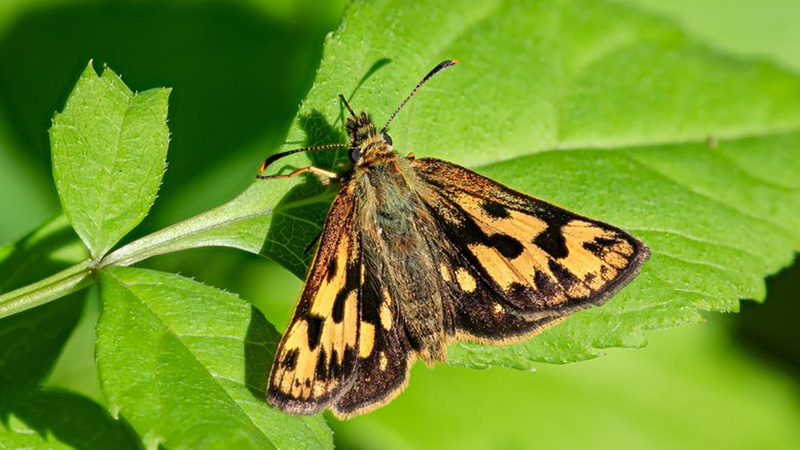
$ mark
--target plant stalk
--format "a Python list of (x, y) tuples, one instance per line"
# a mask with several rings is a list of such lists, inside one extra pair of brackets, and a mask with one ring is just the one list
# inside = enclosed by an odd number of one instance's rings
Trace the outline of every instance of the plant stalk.
[(91, 260), (86, 260), (51, 276), (29, 285), (0, 295), (0, 319), (13, 315), (46, 303), (69, 294), (95, 283), (92, 273), (93, 264)]

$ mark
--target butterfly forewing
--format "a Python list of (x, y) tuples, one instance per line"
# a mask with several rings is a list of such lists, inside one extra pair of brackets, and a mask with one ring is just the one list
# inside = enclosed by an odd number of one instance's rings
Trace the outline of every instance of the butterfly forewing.
[(287, 411), (299, 414), (309, 414), (322, 410), (331, 400), (350, 387), (355, 377), (359, 339), (359, 319), (360, 311), (359, 288), (361, 272), (358, 232), (354, 215), (354, 197), (344, 188), (334, 200), (322, 231), (319, 247), (293, 318), (279, 345), (271, 371), (268, 399), (271, 403)]
[(516, 336), (523, 337), (540, 329), (532, 326), (527, 334), (523, 323), (513, 328), (518, 332), (510, 334), (501, 327), (493, 328), (484, 310), (490, 306), (497, 316), (517, 315), (540, 325), (580, 308), (602, 303), (634, 276), (648, 255), (647, 249), (637, 240), (623, 231), (609, 225), (583, 217), (542, 201), (514, 191), (464, 168), (436, 159), (420, 159), (412, 163), (424, 181), (422, 197), (439, 222), (445, 236), (458, 254), (459, 261), (446, 261), (444, 265), (450, 269), (439, 275), (452, 279), (464, 295), (484, 298), (466, 305), (456, 296), (461, 333), (479, 340), (507, 340)]

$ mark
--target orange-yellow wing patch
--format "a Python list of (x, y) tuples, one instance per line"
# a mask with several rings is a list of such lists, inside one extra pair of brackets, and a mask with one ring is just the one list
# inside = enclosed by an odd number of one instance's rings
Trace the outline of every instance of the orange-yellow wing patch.
[(360, 302), (359, 291), (361, 266), (358, 238), (354, 214), (354, 198), (344, 189), (334, 200), (321, 234), (319, 247), (293, 318), (279, 345), (271, 371), (267, 397), (270, 403), (286, 411), (298, 414), (312, 414), (322, 410), (341, 393), (349, 388), (355, 376), (358, 350)]

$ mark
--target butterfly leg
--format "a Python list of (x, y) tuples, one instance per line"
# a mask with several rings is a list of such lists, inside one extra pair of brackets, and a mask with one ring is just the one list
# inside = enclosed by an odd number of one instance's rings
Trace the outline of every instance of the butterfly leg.
[(274, 175), (262, 175), (260, 174), (255, 177), (258, 179), (271, 179), (292, 178), (303, 173), (311, 173), (317, 177), (322, 183), (326, 184), (339, 177), (336, 173), (323, 169), (312, 166), (302, 168), (298, 169), (288, 174)]

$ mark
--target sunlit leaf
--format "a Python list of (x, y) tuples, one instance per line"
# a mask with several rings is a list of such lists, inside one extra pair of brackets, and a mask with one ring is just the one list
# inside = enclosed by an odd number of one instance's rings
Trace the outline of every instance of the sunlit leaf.
[(113, 71), (106, 69), (99, 77), (90, 63), (74, 88), (62, 113), (56, 115), (50, 130), (54, 176), (63, 208), (73, 227), (90, 250), (93, 257), (99, 258), (143, 219), (155, 199), (165, 168), (169, 134), (166, 122), (169, 89), (155, 89), (136, 94), (131, 91)]

